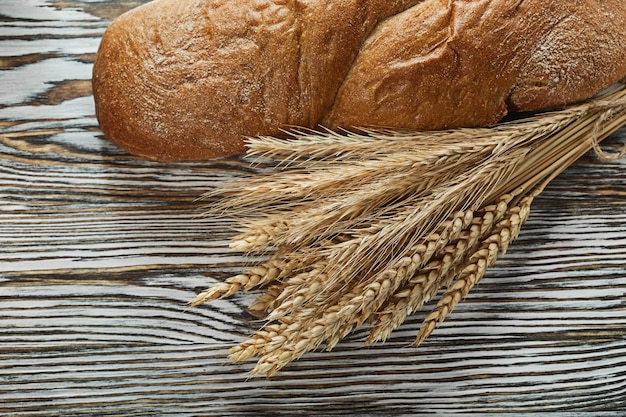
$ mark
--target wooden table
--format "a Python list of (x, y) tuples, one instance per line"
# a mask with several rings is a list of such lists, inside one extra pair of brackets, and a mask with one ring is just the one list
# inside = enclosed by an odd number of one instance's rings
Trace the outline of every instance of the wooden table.
[[(228, 347), (242, 340), (262, 323), (245, 313), (249, 295), (194, 308), (186, 303), (208, 285), (241, 270), (246, 260), (228, 251), (229, 224), (200, 216), (202, 208), (196, 198), (233, 175), (245, 173), (247, 164), (239, 158), (202, 163), (158, 164), (131, 157), (105, 140), (97, 127), (90, 84), (91, 68), (100, 37), (111, 18), (138, 1), (0, 0), (0, 379), (0, 416), (150, 415), (421, 415), (507, 415), (534, 414), (623, 416), (626, 412), (626, 161), (602, 162), (590, 153), (558, 178), (537, 201), (518, 241), (440, 329), (418, 350), (408, 347), (424, 315), (413, 316), (385, 345), (363, 348), (364, 331), (357, 331), (330, 353), (311, 353), (273, 378), (248, 378), (252, 363), (232, 364), (225, 359)], [(625, 128), (603, 146), (616, 149), (626, 141)]]

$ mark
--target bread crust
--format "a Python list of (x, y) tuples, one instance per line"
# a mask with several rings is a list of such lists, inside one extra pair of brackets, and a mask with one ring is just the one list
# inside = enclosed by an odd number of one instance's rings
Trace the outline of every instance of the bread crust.
[(451, 1), (429, 0), (366, 1), (348, 0), (271, 1), (263, 0), (154, 0), (121, 16), (111, 24), (104, 35), (94, 64), (93, 81), (97, 118), (106, 137), (133, 154), (162, 161), (197, 160), (243, 153), (247, 136), (278, 135), (292, 126), (315, 127), (321, 124), (334, 129), (370, 126), (421, 129), (440, 129), (464, 126), (487, 126), (497, 122), (510, 111), (535, 111), (585, 99), (626, 76), (626, 3), (621, 0), (575, 0), (568, 2), (553, 0), (478, 0)]
[[(556, 107), (588, 98), (626, 75), (626, 3), (585, 1), (562, 2), (539, 0), (514, 1), (495, 0), (491, 1), (453, 1), (448, 8), (441, 2), (425, 2), (389, 19), (370, 36), (341, 88), (325, 124), (331, 128), (355, 126), (396, 126), (414, 129), (439, 129), (493, 125), (510, 112), (526, 112)], [(621, 24), (610, 16), (621, 15)]]

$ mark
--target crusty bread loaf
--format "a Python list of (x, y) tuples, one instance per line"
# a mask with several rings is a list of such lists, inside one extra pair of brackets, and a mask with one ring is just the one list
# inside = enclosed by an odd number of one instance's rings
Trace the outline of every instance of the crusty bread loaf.
[(564, 105), (587, 98), (626, 76), (626, 2), (622, 0), (455, 0), (325, 0), (293, 1), (239, 0), (155, 0), (118, 17), (105, 32), (94, 66), (93, 82), (97, 116), (105, 136), (131, 153), (157, 160), (198, 160), (244, 152), (244, 138), (259, 135), (280, 135), (282, 130), (293, 126), (347, 128), (368, 126), (421, 129), (485, 126), (496, 123), (509, 112), (532, 111)]

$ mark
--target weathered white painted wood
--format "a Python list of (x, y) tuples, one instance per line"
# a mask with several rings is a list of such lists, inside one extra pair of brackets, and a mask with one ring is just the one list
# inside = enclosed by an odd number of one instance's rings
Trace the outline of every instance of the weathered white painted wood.
[[(366, 329), (358, 330), (332, 352), (312, 352), (271, 379), (249, 378), (250, 364), (231, 364), (225, 358), (228, 347), (240, 341), (262, 324), (245, 311), (253, 293), (193, 309), (186, 304), (201, 289), (242, 269), (247, 260), (228, 251), (229, 223), (201, 216), (203, 203), (196, 198), (234, 175), (244, 175), (250, 168), (239, 158), (204, 163), (158, 164), (131, 157), (104, 140), (97, 128), (88, 82), (90, 67), (99, 37), (108, 22), (98, 17), (117, 13), (126, 6), (120, 1), (0, 1), (0, 162), (0, 416), (176, 415), (239, 416), (258, 415), (498, 415), (623, 416), (626, 412), (626, 161), (602, 162), (589, 155), (563, 174), (536, 201), (529, 221), (508, 252), (437, 331), (418, 350), (409, 347), (424, 314), (412, 316), (385, 345), (363, 346)], [(625, 128), (603, 146), (616, 148), (626, 141)]]

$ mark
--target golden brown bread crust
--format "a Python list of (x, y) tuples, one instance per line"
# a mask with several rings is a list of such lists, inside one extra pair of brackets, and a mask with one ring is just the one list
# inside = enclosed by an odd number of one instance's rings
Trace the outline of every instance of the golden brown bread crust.
[(104, 35), (94, 66), (93, 81), (97, 115), (105, 136), (131, 153), (157, 160), (198, 160), (244, 152), (244, 138), (259, 135), (281, 135), (281, 129), (297, 126), (314, 127), (322, 123), (330, 128), (368, 126), (425, 129), (491, 125), (511, 111), (529, 111), (558, 106), (584, 99), (626, 76), (626, 3), (622, 0), (548, 0), (422, 0), (335, 0), (317, 1), (279, 0), (157, 0), (122, 15), (111, 24)]

